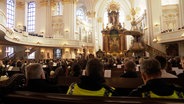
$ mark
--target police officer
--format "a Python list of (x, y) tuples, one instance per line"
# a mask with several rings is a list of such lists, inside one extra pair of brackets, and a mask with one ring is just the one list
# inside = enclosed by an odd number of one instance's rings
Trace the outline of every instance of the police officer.
[(170, 84), (164, 81), (161, 77), (161, 70), (160, 72), (161, 67), (159, 62), (157, 60), (153, 59), (147, 59), (142, 62), (140, 72), (141, 70), (141, 75), (144, 82), (144, 85), (140, 86), (136, 89), (134, 89), (131, 93), (130, 91), (130, 96), (134, 96), (146, 98), (184, 98), (183, 92), (184, 92), (183, 88), (177, 87), (172, 84)]
[(90, 60), (89, 60), (86, 66), (86, 76), (82, 76), (79, 83), (72, 83), (69, 88), (67, 92), (68, 95), (78, 95), (95, 96), (111, 96), (114, 90), (114, 89), (110, 87), (105, 84), (104, 75), (104, 67), (102, 63), (98, 59), (94, 58)]

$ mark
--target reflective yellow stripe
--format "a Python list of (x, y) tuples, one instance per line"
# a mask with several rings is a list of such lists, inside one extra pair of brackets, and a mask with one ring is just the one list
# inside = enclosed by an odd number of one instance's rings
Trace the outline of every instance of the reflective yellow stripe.
[(172, 95), (168, 96), (161, 96), (157, 95), (151, 91), (149, 91), (142, 94), (143, 97), (158, 98), (177, 98), (175, 99), (180, 98), (175, 90)]
[[(72, 89), (72, 87), (71, 86), (67, 92), (67, 94), (71, 93), (72, 90), (72, 95), (79, 95), (92, 96), (104, 96), (104, 95), (106, 91), (106, 89), (104, 88), (99, 89), (101, 90), (95, 91), (87, 90), (79, 88), (77, 84), (74, 84)], [(108, 96), (111, 96), (113, 94), (111, 93), (110, 92)]]

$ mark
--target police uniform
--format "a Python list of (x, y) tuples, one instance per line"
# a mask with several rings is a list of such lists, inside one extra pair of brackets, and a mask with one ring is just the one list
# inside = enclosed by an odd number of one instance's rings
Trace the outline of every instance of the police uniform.
[(131, 92), (130, 91), (130, 96), (133, 96), (147, 98), (184, 98), (184, 89), (182, 87), (178, 87), (177, 85), (177, 87), (164, 81), (164, 80), (160, 78), (161, 79), (155, 79), (149, 80), (146, 84), (139, 87)]
[(102, 79), (97, 80), (89, 77), (87, 76), (82, 76), (81, 79), (82, 80), (78, 83), (72, 83), (69, 88), (67, 92), (68, 95), (78, 95), (93, 96), (111, 96), (114, 90), (114, 88), (112, 88), (104, 84), (105, 81)]

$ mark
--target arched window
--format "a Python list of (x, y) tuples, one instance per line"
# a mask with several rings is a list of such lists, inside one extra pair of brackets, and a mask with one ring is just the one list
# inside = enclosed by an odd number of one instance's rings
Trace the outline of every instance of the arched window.
[(56, 59), (60, 59), (61, 57), (61, 53), (62, 55), (61, 50), (62, 49), (58, 49), (58, 48), (54, 50), (55, 52), (55, 57)]
[(55, 6), (53, 8), (53, 15), (56, 15), (54, 16), (59, 15), (63, 15), (63, 6), (62, 2), (56, 2)]
[(57, 15), (62, 15), (63, 14), (63, 10), (62, 3), (61, 2), (57, 2), (56, 6), (57, 4), (57, 10), (56, 8), (57, 12)]
[(79, 10), (78, 8), (76, 13), (77, 17), (83, 20), (85, 20), (85, 13), (83, 8), (79, 8)]
[(14, 27), (15, 21), (15, 1), (13, 0), (7, 0), (7, 27), (11, 28)]
[(34, 32), (35, 30), (35, 13), (36, 7), (35, 2), (29, 2), (28, 4), (27, 17), (27, 31), (30, 32)]

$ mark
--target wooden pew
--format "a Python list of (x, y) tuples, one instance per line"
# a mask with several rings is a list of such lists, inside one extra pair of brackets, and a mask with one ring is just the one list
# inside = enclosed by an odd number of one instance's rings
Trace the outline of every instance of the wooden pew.
[[(116, 77), (114, 78), (105, 78), (107, 86), (108, 85), (114, 87), (119, 94), (119, 96), (127, 96), (129, 93), (131, 91), (139, 86), (143, 84), (143, 80), (140, 78), (120, 78)], [(62, 87), (64, 93), (66, 93), (70, 84), (74, 82), (78, 82), (79, 80), (79, 78), (75, 77), (59, 77), (58, 81), (58, 85)], [(184, 85), (183, 80), (176, 78), (162, 78), (165, 80), (170, 83), (173, 83), (180, 86), (184, 87)]]
[(166, 99), (158, 98), (151, 98), (153, 99), (147, 98), (129, 97), (106, 97), (88, 96), (79, 96), (69, 95), (54, 93), (40, 93), (24, 91), (16, 91), (16, 92), (6, 95), (3, 100), (3, 104), (136, 104), (134, 103), (141, 104), (182, 104), (184, 101), (184, 99), (170, 99), (164, 98)]
[[(126, 96), (130, 93), (129, 92), (138, 87), (138, 86), (143, 84), (143, 82), (141, 78), (105, 78), (106, 82), (106, 84), (110, 86), (115, 88), (118, 93), (119, 96)], [(79, 78), (75, 77), (59, 77), (58, 82), (58, 86), (61, 86), (62, 91), (63, 90), (62, 92), (66, 93), (70, 84), (74, 82), (78, 82), (79, 80)]]
[[(144, 83), (143, 82), (141, 78), (105, 78), (106, 82), (107, 85), (112, 86), (116, 88), (136, 88), (140, 85)], [(74, 82), (78, 82), (79, 80), (79, 78), (77, 77), (59, 77), (58, 81), (58, 85), (65, 86), (69, 86), (70, 84)]]
[[(140, 85), (143, 84), (143, 80), (140, 78), (124, 78), (117, 77), (113, 78), (105, 78), (106, 82), (107, 85), (112, 86), (116, 88), (136, 88)], [(61, 76), (59, 77), (58, 78), (58, 85), (64, 86), (68, 86), (72, 83), (74, 82), (78, 82), (80, 79), (77, 77), (69, 77)], [(162, 78), (165, 80), (170, 83), (175, 83), (173, 84), (179, 85), (183, 87), (184, 87), (184, 84), (182, 79), (174, 78)]]
[(105, 81), (106, 79), (106, 84), (110, 86), (112, 86), (116, 88), (137, 88), (138, 86), (143, 84), (143, 82), (141, 78), (106, 78)]
[(112, 70), (111, 73), (111, 78), (116, 77), (120, 77), (123, 73), (123, 71), (121, 70)]

